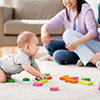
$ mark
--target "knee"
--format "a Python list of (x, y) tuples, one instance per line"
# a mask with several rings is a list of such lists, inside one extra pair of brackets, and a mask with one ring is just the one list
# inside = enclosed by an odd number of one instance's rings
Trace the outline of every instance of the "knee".
[(67, 41), (69, 42), (71, 37), (72, 37), (74, 32), (72, 31), (74, 30), (68, 29), (63, 33), (63, 37), (62, 37), (64, 41), (68, 42)]
[(58, 50), (54, 52), (53, 55), (53, 59), (56, 63), (61, 64), (63, 64), (63, 62), (60, 55), (60, 51)]
[(1, 78), (0, 83), (5, 83), (6, 81), (6, 79), (2, 79)]

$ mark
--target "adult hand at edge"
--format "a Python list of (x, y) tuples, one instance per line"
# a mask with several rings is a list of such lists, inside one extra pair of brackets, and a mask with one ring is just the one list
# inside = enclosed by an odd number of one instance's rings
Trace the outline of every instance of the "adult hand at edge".
[(96, 65), (97, 62), (100, 61), (100, 52), (99, 52), (95, 54), (94, 54), (89, 61), (90, 62)]

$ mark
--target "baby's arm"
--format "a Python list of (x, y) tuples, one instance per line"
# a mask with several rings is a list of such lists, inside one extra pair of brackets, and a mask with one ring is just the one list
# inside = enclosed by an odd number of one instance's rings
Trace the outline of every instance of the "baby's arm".
[[(39, 69), (38, 68), (36, 69), (32, 67), (28, 64), (22, 64), (20, 65), (24, 68), (22, 69), (26, 69), (24, 70), (26, 71), (32, 75), (37, 77), (44, 78), (42, 79), (47, 78), (47, 76), (43, 74), (38, 71)], [(37, 71), (37, 69), (38, 69), (38, 70)]]
[(40, 72), (41, 72), (39, 67), (37, 66), (36, 65), (35, 69)]

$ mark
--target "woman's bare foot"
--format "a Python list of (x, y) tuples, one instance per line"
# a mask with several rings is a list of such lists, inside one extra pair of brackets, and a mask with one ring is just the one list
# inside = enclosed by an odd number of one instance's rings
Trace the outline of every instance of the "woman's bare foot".
[(47, 56), (44, 56), (38, 59), (38, 60), (42, 60), (40, 61), (45, 60), (53, 61), (53, 57), (49, 55), (45, 55)]

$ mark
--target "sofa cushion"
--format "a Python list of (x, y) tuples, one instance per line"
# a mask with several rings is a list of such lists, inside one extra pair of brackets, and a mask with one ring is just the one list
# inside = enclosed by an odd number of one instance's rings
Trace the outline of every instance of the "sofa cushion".
[(63, 3), (62, 5), (61, 0), (13, 0), (12, 3), (13, 8), (14, 6), (15, 11), (14, 18), (17, 19), (49, 19), (55, 15), (57, 13), (64, 8)]
[[(41, 26), (49, 20), (27, 20), (21, 19), (23, 20), (9, 20), (4, 23), (4, 34), (9, 35), (17, 35), (22, 31), (29, 31), (33, 32), (38, 35), (40, 35), (41, 34), (40, 29), (41, 31)], [(57, 27), (54, 29), (50, 31), (48, 32), (53, 35), (62, 34), (64, 29), (63, 30), (64, 26), (62, 25), (58, 27)]]

